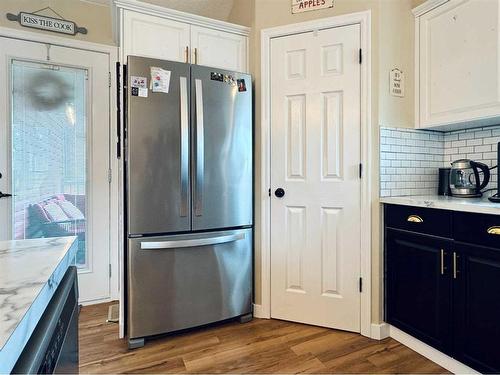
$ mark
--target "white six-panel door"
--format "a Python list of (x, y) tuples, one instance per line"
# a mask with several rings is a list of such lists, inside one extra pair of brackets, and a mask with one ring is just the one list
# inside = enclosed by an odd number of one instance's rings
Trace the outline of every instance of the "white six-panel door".
[[(359, 63), (360, 25), (352, 25), (272, 39), (271, 45), (271, 284), (271, 316), (276, 318), (353, 331), (360, 331), (360, 296), (359, 287), (360, 265), (360, 197), (361, 185), (359, 175), (361, 133), (360, 116), (360, 67)], [(274, 196), (277, 188), (283, 188), (286, 194), (281, 198)]]

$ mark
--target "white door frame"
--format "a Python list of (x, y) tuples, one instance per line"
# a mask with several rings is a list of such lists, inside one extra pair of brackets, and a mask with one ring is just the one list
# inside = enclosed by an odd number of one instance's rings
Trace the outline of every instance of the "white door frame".
[(288, 25), (265, 29), (261, 31), (261, 151), (261, 199), (259, 203), (261, 207), (260, 223), (261, 237), (260, 245), (261, 251), (261, 273), (262, 277), (261, 292), (261, 305), (256, 305), (254, 311), (256, 317), (271, 318), (271, 248), (270, 244), (271, 232), (271, 199), (269, 193), (271, 178), (271, 119), (270, 108), (271, 103), (270, 86), (270, 45), (273, 38), (330, 28), (356, 24), (360, 24), (362, 57), (361, 72), (361, 159), (363, 166), (363, 177), (361, 183), (361, 273), (363, 288), (361, 295), (361, 334), (368, 337), (372, 336), (371, 329), (371, 162), (371, 11), (359, 12)]
[(112, 147), (117, 142), (116, 127), (117, 122), (116, 115), (116, 69), (115, 62), (118, 61), (118, 50), (116, 46), (95, 43), (40, 33), (15, 29), (4, 27), (0, 27), (0, 36), (8, 38), (41, 43), (102, 53), (109, 55), (109, 64), (111, 72), (111, 86), (109, 90), (109, 95), (110, 111), (109, 115), (110, 133), (110, 163), (111, 173), (110, 196), (110, 242), (109, 246), (110, 252), (111, 275), (110, 282), (110, 298), (102, 301), (93, 301), (90, 303), (96, 303), (111, 300), (117, 300), (119, 296), (119, 278), (118, 255), (119, 244), (118, 240), (119, 228), (119, 214), (118, 210), (119, 204), (119, 161), (116, 156), (116, 147)]

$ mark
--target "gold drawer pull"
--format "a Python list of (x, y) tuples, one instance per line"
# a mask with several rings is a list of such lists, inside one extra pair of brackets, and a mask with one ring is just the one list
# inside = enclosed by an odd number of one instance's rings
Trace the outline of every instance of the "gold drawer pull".
[(423, 221), (423, 220), (420, 216), (416, 215), (410, 215), (407, 219), (408, 222), (418, 223), (422, 223)]
[(487, 233), (493, 235), (500, 235), (500, 226), (493, 226), (489, 228), (488, 227)]

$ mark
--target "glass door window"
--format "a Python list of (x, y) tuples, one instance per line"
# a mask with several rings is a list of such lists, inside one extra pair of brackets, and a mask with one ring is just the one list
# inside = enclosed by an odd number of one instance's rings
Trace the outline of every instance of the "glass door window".
[(87, 241), (87, 144), (87, 90), (88, 70), (12, 59), (11, 72), (12, 90), (11, 95), (11, 169), (13, 195), (12, 210), (12, 239), (27, 239), (45, 237), (78, 236), (77, 265), (81, 268), (88, 268)]

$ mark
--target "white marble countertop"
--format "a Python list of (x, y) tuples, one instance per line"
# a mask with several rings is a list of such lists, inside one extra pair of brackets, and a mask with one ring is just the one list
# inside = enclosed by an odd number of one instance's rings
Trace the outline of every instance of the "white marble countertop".
[(0, 373), (9, 373), (17, 360), (69, 266), (73, 264), (77, 249), (76, 237), (57, 237), (26, 240), (0, 241)]
[(447, 196), (430, 195), (426, 196), (409, 196), (387, 197), (381, 197), (379, 202), (383, 203), (432, 208), (466, 212), (490, 214), (500, 215), (500, 203), (495, 203), (491, 202), (486, 198), (460, 198)]

